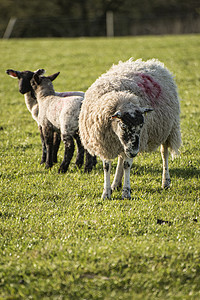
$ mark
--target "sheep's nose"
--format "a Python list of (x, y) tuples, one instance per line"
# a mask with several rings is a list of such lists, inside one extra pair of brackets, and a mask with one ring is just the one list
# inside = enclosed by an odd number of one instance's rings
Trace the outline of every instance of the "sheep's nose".
[(135, 150), (137, 151), (132, 152), (134, 151), (130, 152), (126, 152), (127, 157), (132, 158), (136, 157), (139, 151), (140, 150)]
[(28, 86), (26, 87), (22, 87), (24, 86), (20, 87), (19, 88), (19, 92), (22, 94), (24, 94), (30, 91), (31, 90)]
[(134, 142), (129, 144), (127, 148), (125, 150), (126, 155), (130, 158), (133, 158), (138, 154), (139, 150), (139, 136), (136, 135), (135, 137), (135, 141)]
[(125, 151), (126, 156), (130, 158), (134, 158), (136, 155), (137, 157), (137, 155), (139, 151), (139, 147), (133, 147), (135, 148), (132, 147), (130, 148), (126, 148)]

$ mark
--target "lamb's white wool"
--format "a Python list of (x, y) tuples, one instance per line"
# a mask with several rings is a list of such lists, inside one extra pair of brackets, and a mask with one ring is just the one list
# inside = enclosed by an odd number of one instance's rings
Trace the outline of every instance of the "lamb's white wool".
[(41, 125), (45, 126), (49, 123), (51, 123), (53, 127), (61, 132), (61, 138), (64, 139), (68, 135), (74, 135), (78, 130), (78, 122), (79, 114), (83, 98), (79, 96), (74, 96), (68, 97), (64, 99), (58, 96), (47, 96), (43, 98), (38, 100), (40, 109), (38, 118)]
[[(25, 102), (27, 108), (31, 114), (33, 119), (37, 122), (40, 133), (42, 145), (42, 151), (43, 149), (42, 155), (41, 164), (45, 162), (46, 160), (46, 147), (42, 130), (41, 126), (38, 119), (39, 111), (39, 107), (37, 99), (35, 95), (31, 86), (30, 82), (35, 72), (39, 75), (43, 75), (46, 71), (43, 69), (38, 69), (38, 70), (34, 72), (30, 71), (17, 71), (12, 69), (8, 69), (6, 72), (10, 77), (17, 78), (18, 80), (19, 88), (19, 92), (23, 94), (24, 94)], [(57, 153), (59, 148), (60, 142), (60, 133), (55, 131), (54, 133), (53, 148), (53, 162), (56, 163), (57, 161)], [(68, 91), (66, 92), (55, 92), (55, 95), (62, 97), (77, 96), (78, 96), (84, 97), (84, 92), (78, 91)], [(78, 136), (78, 140), (76, 140), (77, 144), (77, 151), (81, 150), (82, 152), (82, 146), (80, 150), (79, 146), (80, 142)], [(79, 152), (77, 155), (79, 156)]]
[[(162, 186), (166, 188), (169, 187), (170, 181), (167, 162), (168, 156), (168, 146), (173, 154), (178, 154), (178, 150), (181, 144), (180, 123), (180, 108), (176, 85), (170, 72), (166, 69), (162, 63), (154, 59), (145, 62), (140, 59), (135, 61), (131, 59), (125, 62), (121, 62), (117, 65), (113, 65), (109, 71), (99, 77), (86, 92), (84, 101), (81, 109), (79, 125), (81, 139), (84, 146), (92, 155), (98, 155), (104, 162), (104, 171), (109, 173), (110, 167), (110, 161), (119, 155), (119, 161), (114, 181), (112, 187), (113, 189), (121, 184), (122, 170), (124, 166), (125, 179), (123, 197), (130, 197), (130, 192), (129, 175), (131, 164), (130, 158), (134, 157), (138, 151), (143, 152), (148, 152), (156, 150), (158, 146), (162, 145), (161, 151), (164, 162), (163, 164), (164, 168)], [(109, 174), (105, 174), (105, 179), (106, 183), (104, 189), (103, 198), (110, 197), (109, 184), (107, 184)], [(152, 111), (145, 116), (145, 112)]]
[[(31, 81), (31, 84), (36, 95), (39, 106), (39, 112), (38, 119), (39, 123), (42, 127), (42, 129), (47, 147), (47, 155), (46, 166), (47, 168), (52, 166), (51, 154), (52, 150), (52, 133), (56, 131), (60, 132), (63, 141), (65, 145), (65, 152), (63, 161), (59, 169), (59, 172), (66, 172), (72, 158), (74, 150), (74, 145), (73, 138), (75, 138), (77, 143), (77, 147), (79, 148), (79, 152), (76, 160), (76, 164), (80, 167), (82, 166), (84, 157), (84, 149), (81, 143), (78, 132), (78, 122), (81, 105), (82, 105), (83, 97), (79, 96), (74, 96), (62, 97), (56, 96), (52, 83), (53, 80), (57, 77), (59, 73), (57, 73), (47, 77), (43, 76), (41, 77), (36, 73)], [(85, 171), (91, 171), (93, 166), (95, 162), (91, 156), (87, 154), (88, 156), (86, 160)], [(78, 93), (84, 95), (84, 94), (80, 92), (75, 92)]]

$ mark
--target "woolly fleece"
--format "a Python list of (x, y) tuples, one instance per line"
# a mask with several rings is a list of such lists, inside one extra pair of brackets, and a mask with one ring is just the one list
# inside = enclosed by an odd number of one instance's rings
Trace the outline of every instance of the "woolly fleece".
[(140, 152), (150, 152), (155, 150), (160, 144), (167, 143), (173, 155), (178, 154), (178, 150), (181, 144), (180, 121), (180, 107), (176, 84), (171, 73), (163, 66), (165, 65), (154, 58), (145, 62), (140, 59), (134, 61), (131, 59), (125, 62), (121, 62), (117, 65), (113, 65), (110, 70), (99, 77), (89, 88), (86, 92), (79, 118), (79, 127), (81, 140), (85, 148), (93, 155), (97, 155), (104, 160), (109, 160), (116, 157), (123, 152), (123, 148), (117, 136), (113, 130), (114, 122), (111, 117), (123, 103), (132, 103), (136, 107), (148, 107), (154, 110), (150, 113), (145, 117), (145, 123), (141, 131), (140, 140)]

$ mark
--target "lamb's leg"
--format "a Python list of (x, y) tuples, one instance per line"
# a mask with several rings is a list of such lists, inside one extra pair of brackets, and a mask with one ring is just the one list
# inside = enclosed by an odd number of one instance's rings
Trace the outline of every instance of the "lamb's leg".
[(134, 159), (130, 158), (125, 157), (123, 165), (124, 171), (124, 182), (122, 194), (122, 199), (131, 199), (131, 195), (130, 180), (130, 172), (133, 160)]
[(93, 168), (96, 164), (97, 163), (96, 156), (92, 156), (86, 149), (85, 151), (86, 157), (85, 162), (85, 166), (84, 171), (85, 173), (89, 172), (88, 173), (92, 171)]
[(57, 163), (57, 155), (59, 148), (61, 140), (60, 133), (56, 132), (54, 132), (53, 143), (53, 163)]
[(58, 171), (58, 173), (64, 173), (66, 172), (68, 168), (74, 153), (74, 147), (75, 149), (73, 138), (70, 136), (66, 136), (68, 137), (63, 138), (63, 140), (65, 147), (64, 158), (62, 162)]
[(53, 165), (53, 158), (52, 160), (53, 156), (53, 131), (51, 127), (47, 126), (46, 126), (42, 128), (44, 138), (46, 146), (47, 151), (46, 158), (46, 166), (44, 167), (48, 168), (51, 168)]
[(110, 178), (111, 162), (112, 161), (105, 161), (104, 159), (103, 163), (104, 175), (104, 188), (102, 196), (103, 199), (107, 199), (106, 198), (110, 199), (111, 195), (111, 191)]
[(47, 150), (46, 152), (46, 147), (43, 133), (42, 128), (43, 127), (39, 125), (38, 128), (40, 132), (40, 136), (42, 145), (42, 156), (40, 164), (42, 164), (46, 162), (46, 154)]
[(84, 148), (81, 142), (80, 138), (78, 134), (77, 133), (74, 137), (76, 141), (77, 147), (77, 153), (75, 165), (76, 165), (79, 167), (77, 168), (81, 168), (84, 162)]
[(162, 188), (167, 189), (170, 187), (171, 180), (170, 178), (168, 166), (168, 162), (169, 152), (167, 144), (162, 144), (161, 147), (161, 154), (163, 162), (163, 166), (162, 183)]
[(75, 164), (80, 168), (81, 168), (84, 162), (84, 151), (86, 154), (86, 158), (84, 172), (91, 172), (91, 169), (92, 171), (94, 165), (96, 165), (96, 161), (95, 159), (96, 157), (90, 155), (87, 150), (84, 150), (84, 148), (81, 142), (80, 138), (78, 134), (77, 133), (74, 137), (76, 141), (77, 147), (77, 155)]
[(97, 163), (97, 158), (95, 154), (93, 157), (93, 167), (95, 167)]
[(114, 179), (111, 187), (112, 191), (116, 189), (120, 189), (122, 186), (123, 169), (123, 159), (121, 155), (119, 155), (118, 158), (118, 162), (116, 170)]

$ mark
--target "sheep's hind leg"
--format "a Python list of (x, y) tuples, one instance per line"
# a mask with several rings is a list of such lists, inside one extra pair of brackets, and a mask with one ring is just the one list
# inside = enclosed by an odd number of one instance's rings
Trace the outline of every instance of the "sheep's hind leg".
[(171, 181), (169, 173), (168, 162), (169, 153), (168, 146), (166, 144), (162, 144), (161, 147), (161, 154), (163, 162), (163, 166), (162, 183), (162, 188), (164, 189), (168, 189), (170, 186)]
[(58, 173), (65, 173), (68, 169), (70, 163), (74, 153), (74, 142), (72, 137), (70, 136), (63, 138), (63, 141), (65, 145), (64, 159), (63, 160), (58, 171)]
[(124, 182), (122, 194), (122, 199), (131, 199), (131, 195), (130, 180), (130, 172), (132, 164), (133, 159), (131, 158), (127, 158), (127, 156), (124, 160), (123, 166), (124, 170)]
[(77, 133), (74, 137), (76, 141), (77, 147), (77, 153), (75, 165), (76, 165), (79, 167), (77, 168), (81, 168), (84, 162), (84, 148), (81, 142), (80, 138), (78, 134)]
[(107, 199), (106, 198), (110, 199), (111, 195), (111, 191), (110, 178), (111, 162), (112, 161), (105, 161), (104, 159), (103, 163), (104, 175), (104, 188), (102, 196), (103, 199)]
[(85, 152), (85, 163), (84, 172), (87, 173), (91, 172), (94, 166), (96, 165), (97, 161), (96, 156), (92, 156), (86, 149)]
[(114, 179), (111, 187), (112, 191), (116, 189), (119, 190), (122, 186), (123, 169), (123, 159), (121, 155), (119, 155), (118, 158), (118, 162), (116, 170)]
[(45, 141), (42, 129), (42, 126), (39, 125), (38, 128), (40, 132), (40, 136), (42, 145), (42, 156), (40, 164), (42, 164), (46, 162), (46, 156), (47, 152), (46, 148)]
[(53, 143), (53, 163), (57, 163), (57, 155), (59, 148), (61, 140), (60, 133), (56, 132), (54, 132)]

